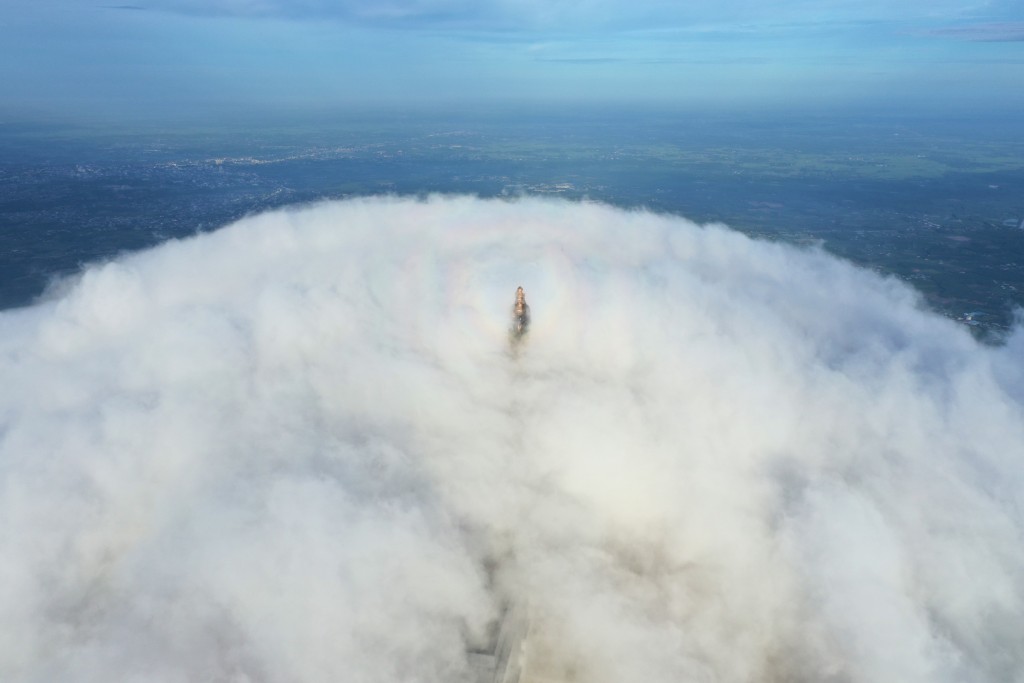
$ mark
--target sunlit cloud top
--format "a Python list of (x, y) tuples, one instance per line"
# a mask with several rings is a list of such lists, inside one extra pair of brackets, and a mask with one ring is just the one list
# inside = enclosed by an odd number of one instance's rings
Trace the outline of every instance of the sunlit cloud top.
[[(726, 228), (591, 203), (434, 197), (424, 200), (368, 198), (250, 217), (230, 227), (94, 267), (38, 305), (0, 316), (0, 633), (0, 680), (7, 682), (203, 681), (435, 683), (472, 680), (468, 656), (509, 603), (529, 609), (528, 645), (514, 656), (543, 674), (521, 680), (679, 682), (817, 681), (931, 683), (1022, 681), (1024, 666), (1024, 329), (1017, 325), (1004, 347), (982, 348), (957, 323), (925, 311), (911, 288), (813, 250), (751, 240)], [(532, 320), (527, 337), (511, 349), (508, 334), (517, 284), (528, 292)]]

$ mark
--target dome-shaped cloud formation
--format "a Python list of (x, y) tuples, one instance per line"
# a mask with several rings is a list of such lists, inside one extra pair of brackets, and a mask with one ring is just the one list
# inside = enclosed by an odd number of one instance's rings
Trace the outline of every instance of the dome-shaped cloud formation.
[[(0, 676), (4, 681), (470, 681), (467, 658), (508, 602), (532, 615), (528, 649), (535, 669), (579, 681), (1007, 681), (1024, 679), (1024, 554), (1021, 497), (1024, 469), (1024, 340), (1018, 332), (1002, 349), (981, 347), (951, 322), (922, 310), (911, 289), (816, 252), (750, 240), (724, 228), (592, 204), (440, 198), (356, 200), (252, 217), (218, 231), (90, 269), (58, 298), (0, 317)], [(525, 287), (533, 313), (528, 338), (511, 352), (507, 332), (516, 286)]]

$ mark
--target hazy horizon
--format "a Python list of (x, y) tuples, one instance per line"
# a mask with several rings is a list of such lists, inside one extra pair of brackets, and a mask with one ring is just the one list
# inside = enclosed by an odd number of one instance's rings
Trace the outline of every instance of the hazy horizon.
[(77, 112), (83, 116), (113, 120), (136, 116), (189, 116), (194, 108), (216, 117), (218, 111), (334, 107), (458, 107), (473, 103), (527, 103), (532, 106), (610, 103), (719, 110), (885, 107), (958, 111), (1019, 108), (1024, 102), (1019, 83), (1024, 81), (1024, 10), (1014, 2), (811, 2), (788, 0), (767, 6), (742, 0), (719, 3), (636, 3), (608, 0), (545, 3), (420, 0), (416, 2), (247, 2), (164, 0), (134, 4), (85, 6), (65, 0), (6, 7), (0, 14), (0, 68), (6, 106), (41, 113)]

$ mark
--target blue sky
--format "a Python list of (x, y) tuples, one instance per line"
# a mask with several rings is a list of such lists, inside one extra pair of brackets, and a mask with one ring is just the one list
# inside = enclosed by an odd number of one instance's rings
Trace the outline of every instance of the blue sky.
[(0, 8), (0, 85), (7, 110), (109, 116), (118, 112), (180, 114), (212, 108), (283, 109), (346, 107), (443, 107), (470, 104), (647, 104), (684, 107), (749, 108), (867, 106), (1010, 109), (1024, 105), (1024, 11), (1020, 2), (955, 0), (836, 0), (831, 2), (730, 0), (708, 2), (621, 0), (376, 0), (110, 0), (93, 4), (67, 0), (6, 1)]

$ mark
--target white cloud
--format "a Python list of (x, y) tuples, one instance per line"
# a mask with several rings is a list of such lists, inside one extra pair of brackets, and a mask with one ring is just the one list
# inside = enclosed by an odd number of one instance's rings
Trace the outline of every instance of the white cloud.
[[(257, 216), (210, 234), (91, 268), (63, 295), (29, 309), (0, 314), (0, 646), (0, 677), (9, 681), (450, 681), (467, 677), (465, 653), (506, 598), (529, 605), (534, 615), (534, 657), (553, 672), (572, 668), (581, 680), (692, 680), (1006, 681), (1024, 679), (1024, 550), (1021, 546), (1024, 422), (1020, 331), (1004, 348), (981, 347), (953, 323), (922, 310), (912, 290), (819, 253), (750, 240), (724, 228), (591, 204), (434, 197), (429, 200), (365, 199)], [(531, 336), (519, 355), (509, 354), (506, 333), (515, 286), (522, 284), (533, 310)]]
[(825, 3), (807, 0), (787, 0), (768, 5), (754, 0), (725, 0), (715, 3), (657, 0), (641, 3), (612, 0), (491, 0), (484, 2), (465, 0), (344, 0), (340, 2), (318, 0), (149, 0), (145, 8), (188, 14), (269, 17), (319, 20), (324, 19), (410, 26), (508, 30), (553, 29), (570, 33), (592, 28), (635, 29), (723, 22), (790, 23), (850, 21), (921, 20), (990, 16), (999, 8), (994, 3), (971, 0), (939, 0), (895, 4), (878, 0), (835, 0)]

